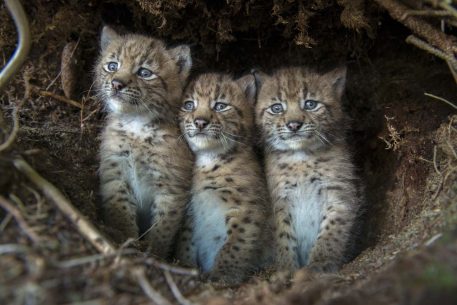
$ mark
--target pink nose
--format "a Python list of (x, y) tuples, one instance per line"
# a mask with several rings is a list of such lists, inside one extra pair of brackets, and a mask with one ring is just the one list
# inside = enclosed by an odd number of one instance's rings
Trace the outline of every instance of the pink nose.
[(194, 122), (195, 126), (201, 130), (205, 128), (208, 124), (208, 121), (202, 118), (196, 118)]
[(117, 79), (113, 79), (111, 83), (114, 90), (119, 91), (125, 87), (125, 85), (122, 81)]
[(301, 122), (296, 121), (292, 121), (287, 123), (287, 128), (292, 131), (294, 131), (294, 132), (300, 129), (300, 127), (304, 124)]

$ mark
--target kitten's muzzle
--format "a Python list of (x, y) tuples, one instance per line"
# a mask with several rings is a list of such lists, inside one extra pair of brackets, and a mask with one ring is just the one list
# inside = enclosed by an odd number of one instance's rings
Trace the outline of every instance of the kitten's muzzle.
[(303, 122), (297, 121), (291, 121), (286, 124), (286, 125), (288, 129), (289, 130), (293, 132), (296, 132), (303, 126)]
[(198, 118), (194, 120), (194, 123), (195, 127), (196, 127), (201, 131), (208, 126), (209, 123), (206, 119), (202, 118)]
[(112, 88), (116, 93), (120, 91), (121, 90), (126, 87), (126, 84), (122, 81), (118, 79), (113, 79), (111, 82)]

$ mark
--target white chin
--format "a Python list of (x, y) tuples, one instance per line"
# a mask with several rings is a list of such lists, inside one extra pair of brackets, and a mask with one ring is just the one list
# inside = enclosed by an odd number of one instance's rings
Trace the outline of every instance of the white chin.
[(287, 144), (291, 150), (301, 150), (305, 148), (306, 146), (305, 141), (301, 140), (290, 140), (286, 142), (288, 143)]
[(122, 105), (122, 101), (121, 101), (117, 98), (110, 98), (109, 100), (108, 98), (107, 104), (110, 111), (114, 113), (121, 113), (123, 109)]
[(276, 148), (276, 149), (285, 151), (288, 150), (304, 150), (307, 146), (305, 141), (303, 140), (282, 140), (279, 142), (277, 142), (272, 145)]
[(197, 135), (193, 137), (186, 137), (190, 147), (192, 151), (196, 153), (198, 152), (221, 151), (225, 150), (223, 146), (222, 147), (221, 142), (214, 138), (201, 135)]

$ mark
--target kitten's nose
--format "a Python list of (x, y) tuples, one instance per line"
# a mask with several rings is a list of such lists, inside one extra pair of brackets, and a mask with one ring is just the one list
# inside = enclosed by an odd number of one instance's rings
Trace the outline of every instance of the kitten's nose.
[(302, 122), (296, 121), (291, 121), (287, 123), (287, 127), (290, 131), (294, 131), (294, 132), (300, 129), (300, 128), (303, 124)]
[(114, 90), (119, 91), (125, 87), (125, 85), (122, 81), (117, 79), (113, 79), (111, 83)]
[(201, 130), (205, 128), (208, 124), (208, 121), (202, 118), (196, 118), (194, 122), (195, 126)]

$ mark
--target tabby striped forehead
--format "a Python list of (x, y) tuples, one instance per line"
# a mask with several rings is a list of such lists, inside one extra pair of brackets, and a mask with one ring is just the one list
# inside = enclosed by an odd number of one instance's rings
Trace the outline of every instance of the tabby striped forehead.
[(110, 45), (105, 52), (106, 59), (112, 59), (120, 61), (127, 61), (131, 64), (136, 65), (148, 65), (152, 67), (157, 66), (157, 69), (171, 59), (165, 57), (166, 50), (163, 42), (159, 40), (139, 35), (128, 35), (123, 38), (117, 40), (110, 44)]
[(274, 103), (279, 101), (286, 102), (297, 102), (309, 98), (315, 98), (319, 95), (322, 84), (319, 81), (318, 74), (311, 72), (304, 68), (296, 67), (292, 67), (290, 68), (284, 68), (277, 71), (270, 77), (268, 79), (262, 87), (260, 95), (262, 99), (260, 102), (268, 104)]
[(188, 99), (197, 100), (201, 103), (216, 101), (223, 101), (228, 104), (236, 106), (242, 105), (241, 96), (241, 90), (235, 82), (228, 75), (212, 73), (207, 73), (199, 76), (198, 78), (191, 82), (185, 92), (185, 97)]

